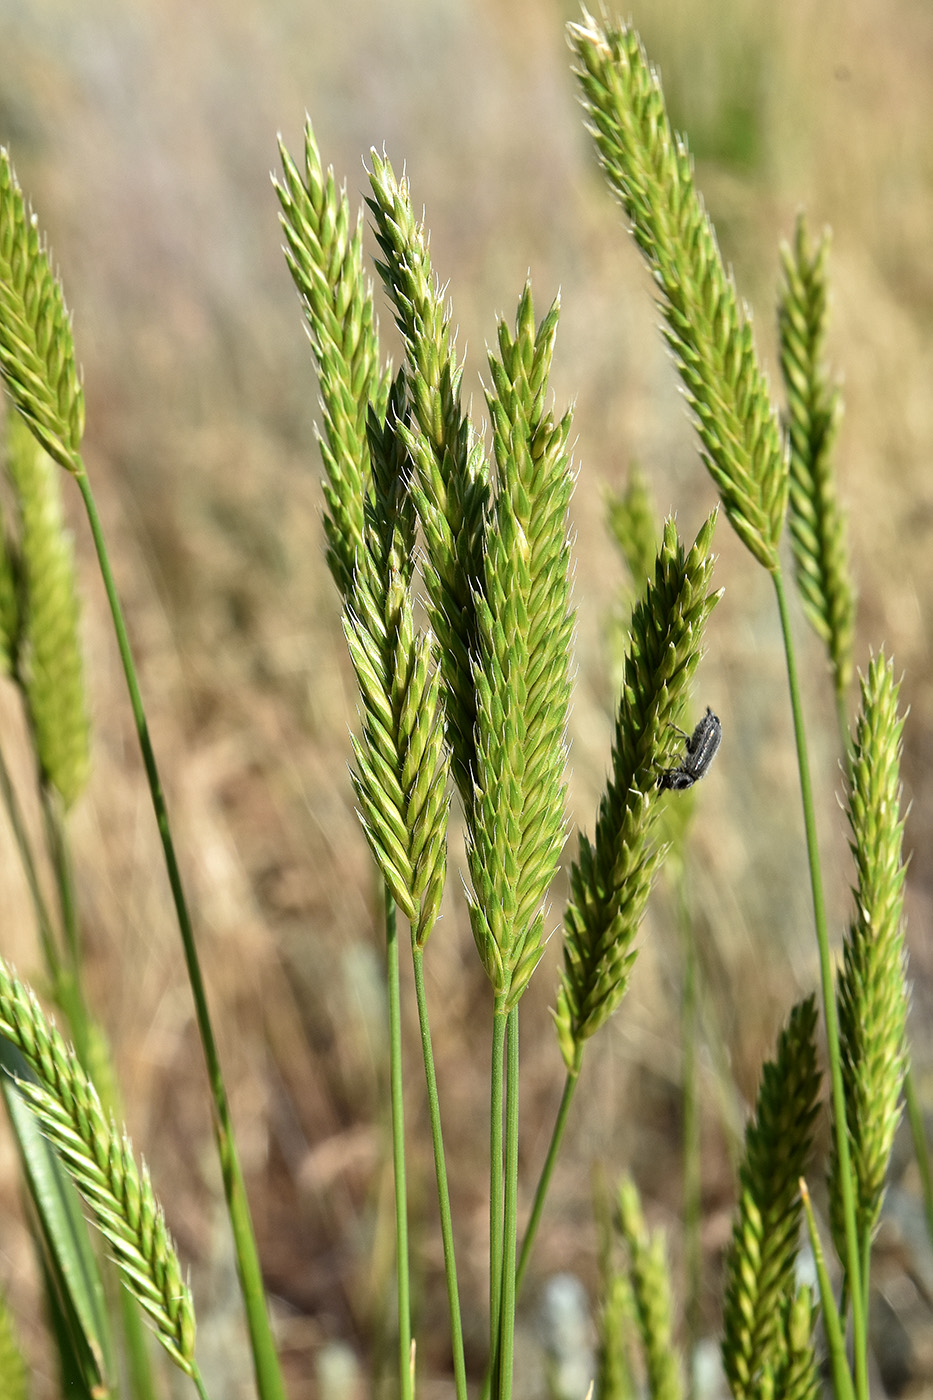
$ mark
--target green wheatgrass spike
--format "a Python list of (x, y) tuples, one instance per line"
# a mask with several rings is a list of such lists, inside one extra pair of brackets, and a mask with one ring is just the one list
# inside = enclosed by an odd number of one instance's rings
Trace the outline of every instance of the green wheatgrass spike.
[(607, 182), (631, 221), (632, 233), (652, 271), (666, 323), (666, 334), (696, 419), (705, 462), (718, 487), (730, 523), (760, 563), (773, 572), (779, 567), (778, 548), (787, 504), (788, 468), (780, 427), (753, 344), (750, 316), (724, 267), (711, 223), (695, 187), (692, 163), (685, 141), (671, 129), (657, 72), (649, 64), (636, 31), (624, 25), (604, 27), (585, 12), (584, 22), (568, 26), (582, 98)]
[(6, 465), (20, 519), (17, 568), (18, 578), (19, 633), (16, 648), (16, 676), (24, 691), (43, 777), (58, 791), (66, 807), (71, 806), (85, 786), (90, 770), (90, 729), (79, 628), (80, 616), (71, 539), (64, 525), (57, 468), (20, 419), (10, 421)]
[(788, 1366), (788, 1340), (784, 1323), (796, 1293), (795, 1269), (802, 1212), (799, 1183), (806, 1170), (812, 1150), (814, 1124), (818, 1107), (819, 1078), (814, 1040), (817, 1013), (812, 996), (795, 1006), (779, 1041), (776, 1059), (764, 1066), (754, 1117), (746, 1131), (744, 1160), (740, 1172), (740, 1198), (726, 1264), (722, 1351), (724, 1368), (735, 1400), (759, 1396), (758, 1380), (766, 1368), (776, 1377)]
[(444, 743), (444, 717), (436, 646), (432, 635), (415, 633), (411, 591), (416, 517), (408, 488), (410, 465), (400, 429), (406, 415), (404, 375), (398, 373), (382, 423), (372, 411), (368, 428), (372, 465), (372, 481), (364, 515), (363, 549), (354, 574), (343, 625), (360, 688), (363, 733), (353, 744), (356, 763), (353, 780), (365, 836), (394, 899), (409, 922), (414, 943), (421, 948), (436, 920), (446, 875), (447, 780), (448, 761)]
[(633, 1182), (628, 1178), (620, 1184), (617, 1198), (619, 1230), (628, 1254), (630, 1282), (634, 1299), (639, 1333), (644, 1354), (648, 1393), (655, 1400), (683, 1400), (682, 1364), (673, 1339), (671, 1283), (664, 1238), (660, 1232), (649, 1235), (637, 1190)]
[(492, 384), (487, 393), (497, 466), (497, 487), (487, 528), (482, 592), (476, 595), (478, 642), (473, 672), (476, 698), (476, 752), (473, 799), (468, 813), (467, 854), (472, 883), (471, 918), (476, 944), (500, 1006), (507, 1011), (518, 1000), (543, 952), (543, 902), (557, 867), (565, 837), (565, 732), (570, 693), (569, 666), (572, 629), (567, 514), (573, 482), (567, 449), (570, 414), (555, 422), (547, 407), (548, 379), (559, 313), (556, 301), (536, 330), (530, 288), (526, 286), (519, 303), (515, 334), (502, 322), (498, 335), (499, 356), (489, 355)]
[[(870, 1239), (879, 1218), (893, 1140), (901, 1115), (901, 1094), (906, 1065), (905, 1033), (908, 1002), (904, 932), (904, 820), (901, 815), (900, 762), (903, 720), (898, 714), (898, 691), (891, 662), (882, 654), (871, 660), (867, 676), (860, 678), (861, 706), (854, 739), (847, 809), (852, 833), (850, 844), (856, 866), (855, 913), (843, 945), (843, 965), (837, 988), (842, 1069), (852, 1167), (856, 1186), (856, 1217), (860, 1240)], [(843, 1238), (841, 1191), (838, 1180), (838, 1160), (831, 1158), (831, 1217), (837, 1249)]]
[(197, 1371), (194, 1354), (195, 1319), (192, 1299), (146, 1169), (137, 1167), (128, 1138), (105, 1116), (96, 1092), (73, 1052), (42, 1011), (32, 991), (17, 979), (4, 961), (0, 959), (0, 1033), (21, 1051), (38, 1081), (18, 1080), (18, 1087), (92, 1212), (94, 1222), (105, 1236), (124, 1283), (146, 1313), (161, 1344), (180, 1368), (193, 1377)]
[(578, 1074), (584, 1042), (604, 1024), (623, 998), (635, 956), (633, 944), (663, 852), (654, 837), (654, 824), (663, 798), (658, 788), (658, 773), (668, 767), (674, 730), (700, 657), (705, 621), (721, 594), (709, 591), (714, 560), (710, 548), (717, 512), (712, 513), (686, 554), (671, 519), (666, 522), (654, 572), (643, 597), (633, 610), (628, 651), (613, 740), (610, 778), (600, 803), (594, 839), (581, 834), (578, 855), (571, 870), (571, 897), (565, 913), (564, 963), (555, 1013), (559, 1044), (569, 1071)]
[(358, 216), (351, 234), (351, 213), (345, 187), (337, 188), (332, 167), (324, 171), (310, 123), (306, 124), (304, 173), (300, 172), (280, 141), (283, 178), (273, 181), (280, 204), (286, 259), (303, 306), (311, 347), (317, 365), (325, 426), (320, 444), (324, 466), (325, 526), (328, 565), (343, 599), (348, 597), (355, 563), (362, 546), (364, 500), (370, 477), (366, 422), (371, 404), (384, 417), (390, 377), (380, 369), (378, 339), (371, 284), (364, 272), (362, 246), (363, 220)]
[(76, 360), (71, 324), (60, 284), (52, 270), (47, 248), (38, 230), (37, 221), (25, 203), (7, 149), (0, 147), (0, 372), (12, 402), (52, 458), (75, 475), (83, 470), (79, 451), (84, 425), (84, 402)]
[(851, 680), (855, 606), (854, 588), (851, 576), (845, 518), (838, 501), (833, 459), (841, 411), (840, 387), (829, 380), (824, 361), (828, 306), (828, 276), (829, 235), (826, 231), (813, 249), (803, 215), (797, 221), (793, 246), (781, 248), (784, 277), (779, 306), (781, 366), (787, 398), (790, 451), (790, 499), (789, 522), (797, 584), (805, 614), (829, 651), (837, 694), (844, 696)]
[(438, 641), (445, 691), (447, 735), (451, 750), (451, 770), (465, 809), (469, 808), (473, 795), (475, 703), (471, 658), (478, 642), (474, 596), (482, 587), (486, 509), (489, 496), (489, 468), (481, 442), (460, 407), (461, 366), (457, 362), (450, 311), (432, 268), (425, 229), (414, 215), (407, 179), (397, 180), (389, 162), (373, 150), (370, 207), (383, 260), (377, 265), (406, 347), (411, 424), (402, 431), (414, 465), (412, 491), (425, 540), (424, 574), (431, 624)]

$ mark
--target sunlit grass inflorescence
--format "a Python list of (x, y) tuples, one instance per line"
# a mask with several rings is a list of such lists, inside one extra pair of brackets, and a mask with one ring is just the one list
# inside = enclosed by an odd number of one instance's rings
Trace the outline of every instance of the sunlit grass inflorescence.
[(701, 652), (704, 625), (720, 594), (709, 591), (714, 558), (710, 551), (716, 512), (707, 519), (690, 551), (686, 553), (671, 519), (666, 522), (653, 577), (632, 615), (630, 639), (612, 749), (612, 771), (599, 807), (594, 839), (580, 834), (579, 852), (571, 871), (571, 897), (565, 915), (564, 963), (555, 1015), (562, 1053), (570, 1073), (578, 1073), (584, 1043), (607, 1020), (624, 996), (635, 955), (633, 944), (663, 852), (652, 835), (660, 804), (666, 800), (658, 790), (658, 773), (669, 765), (672, 740)]
[(64, 526), (59, 471), (19, 415), (11, 415), (7, 427), (6, 471), (11, 483), (18, 529), (11, 531), (4, 548), (4, 576), (12, 569), (13, 607), (3, 609), (13, 632), (4, 624), (12, 674), (23, 692), (42, 777), (58, 792), (66, 808), (72, 804), (85, 786), (90, 770), (90, 731), (79, 626), (79, 611), (72, 544)]
[(424, 227), (414, 216), (407, 179), (397, 180), (389, 161), (373, 150), (370, 205), (383, 261), (377, 264), (405, 343), (409, 369), (411, 428), (403, 431), (414, 466), (412, 489), (425, 539), (424, 575), (432, 626), (438, 640), (443, 675), (452, 773), (466, 811), (472, 804), (476, 709), (472, 667), (478, 636), (474, 597), (482, 585), (486, 515), (490, 489), (489, 466), (481, 441), (460, 405), (462, 366), (457, 362), (449, 305), (433, 271)]
[(446, 875), (446, 847), (448, 758), (444, 743), (444, 713), (434, 635), (415, 631), (411, 590), (414, 555), (415, 513), (410, 491), (410, 463), (400, 430), (406, 416), (405, 375), (400, 371), (391, 390), (385, 421), (380, 423), (373, 409), (368, 427), (373, 479), (365, 504), (363, 544), (345, 614), (344, 628), (362, 699), (363, 737), (352, 740), (357, 765), (353, 778), (366, 838), (390, 891), (411, 925), (412, 938), (421, 947), (436, 920)]
[(33, 433), (53, 459), (72, 473), (83, 472), (80, 447), (84, 426), (84, 399), (78, 372), (70, 319), (59, 282), (53, 273), (47, 249), (35, 219), (27, 207), (5, 148), (0, 147), (0, 372), (17, 411), (27, 420)]
[(497, 467), (495, 490), (486, 531), (482, 587), (474, 593), (479, 641), (473, 670), (476, 698), (476, 757), (467, 827), (467, 853), (472, 882), (471, 919), (480, 956), (503, 1010), (515, 1004), (543, 951), (543, 900), (556, 871), (565, 837), (565, 728), (570, 695), (569, 666), (572, 630), (567, 519), (572, 483), (567, 444), (571, 421), (569, 412), (555, 422), (547, 408), (548, 380), (557, 328), (558, 306), (555, 302), (536, 331), (531, 291), (527, 285), (519, 302), (514, 337), (502, 321), (498, 333), (499, 357), (489, 354), (492, 383), (487, 392)]
[(280, 202), (286, 259), (304, 308), (308, 333), (319, 376), (324, 426), (320, 444), (324, 465), (325, 529), (328, 563), (343, 599), (348, 596), (358, 555), (362, 548), (364, 499), (370, 476), (367, 424), (371, 404), (380, 418), (384, 416), (389, 386), (389, 373), (381, 369), (371, 282), (364, 274), (362, 249), (363, 219), (359, 216), (351, 233), (351, 214), (345, 189), (337, 189), (332, 167), (324, 171), (310, 122), (306, 123), (304, 173), (300, 173), (280, 140), (283, 179), (273, 181)]
[[(901, 1094), (907, 1059), (905, 1035), (908, 1001), (904, 931), (904, 885), (906, 870), (902, 852), (904, 828), (899, 774), (903, 720), (898, 714), (898, 691), (891, 662), (882, 654), (872, 659), (866, 676), (860, 679), (861, 707), (854, 737), (848, 804), (852, 851), (856, 864), (855, 912), (843, 946), (843, 965), (837, 987), (842, 1065), (859, 1237), (869, 1240), (877, 1223), (892, 1146), (901, 1113)], [(834, 1238), (840, 1244), (842, 1224), (839, 1212), (838, 1161), (834, 1153), (831, 1166)]]
[(710, 220), (695, 189), (692, 164), (686, 144), (670, 127), (659, 77), (648, 62), (637, 32), (624, 25), (603, 27), (587, 13), (583, 23), (568, 26), (582, 98), (607, 181), (631, 221), (633, 235), (648, 262), (660, 296), (667, 337), (695, 416), (706, 465), (717, 484), (728, 518), (747, 547), (766, 568), (775, 571), (787, 500), (787, 460), (778, 421), (754, 347), (749, 311), (739, 301), (732, 278), (726, 273)]
[(146, 1168), (137, 1168), (129, 1141), (105, 1115), (93, 1085), (58, 1031), (46, 1019), (32, 992), (0, 961), (0, 1033), (20, 1050), (38, 1081), (19, 1080), (18, 1087), (93, 1213), (94, 1221), (110, 1245), (125, 1285), (153, 1324), (158, 1339), (179, 1366), (190, 1375), (197, 1373), (194, 1356), (195, 1320), (192, 1300), (161, 1207), (155, 1198)]
[(787, 395), (790, 454), (790, 499), (789, 522), (797, 585), (806, 617), (828, 647), (837, 695), (844, 699), (851, 681), (855, 602), (849, 564), (845, 520), (838, 501), (832, 457), (842, 411), (839, 386), (829, 381), (824, 360), (828, 307), (828, 231), (813, 249), (803, 215), (798, 217), (793, 244), (782, 248), (784, 279), (778, 313), (782, 372)]
[[(808, 1293), (801, 1304), (795, 1274), (802, 1210), (799, 1184), (811, 1156), (819, 1090), (815, 1045), (816, 1009), (812, 996), (795, 1007), (780, 1038), (776, 1058), (764, 1066), (753, 1122), (746, 1129), (744, 1160), (740, 1172), (740, 1198), (726, 1265), (722, 1352), (724, 1368), (735, 1400), (787, 1393), (783, 1382), (793, 1372), (797, 1394), (808, 1395), (816, 1384), (816, 1368), (810, 1337), (812, 1309)], [(801, 1336), (801, 1307), (807, 1324)]]

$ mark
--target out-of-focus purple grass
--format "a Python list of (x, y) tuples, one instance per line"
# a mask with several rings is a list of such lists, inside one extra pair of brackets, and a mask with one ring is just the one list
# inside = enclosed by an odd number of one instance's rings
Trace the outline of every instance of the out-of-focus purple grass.
[[(279, 240), (270, 175), (278, 129), (297, 156), (307, 109), (324, 155), (362, 199), (365, 152), (383, 145), (425, 207), (436, 270), (449, 281), (475, 409), (496, 311), (510, 316), (527, 270), (542, 308), (560, 286), (563, 308), (554, 379), (559, 403), (576, 398), (577, 688), (571, 724), (573, 818), (589, 826), (606, 764), (612, 702), (607, 628), (620, 573), (603, 527), (601, 487), (620, 484), (633, 458), (650, 473), (657, 502), (691, 539), (713, 500), (655, 324), (647, 277), (596, 172), (577, 106), (561, 27), (573, 6), (272, 3), (0, 3), (0, 131), (51, 240), (74, 316), (88, 399), (87, 460), (109, 535), (191, 895), (258, 1227), (295, 1399), (312, 1394), (312, 1358), (322, 1342), (340, 1337), (372, 1358), (392, 1314), (378, 895), (354, 812), (346, 767), (355, 700), (320, 535), (315, 382)], [(859, 658), (884, 641), (906, 673), (915, 1033), (922, 1058), (929, 989), (933, 712), (931, 528), (933, 524), (933, 286), (928, 237), (933, 218), (933, 16), (909, 0), (737, 7), (666, 0), (631, 13), (662, 73), (675, 121), (691, 132), (706, 199), (773, 366), (777, 245), (800, 206), (834, 227), (832, 358), (844, 376), (847, 411), (838, 457), (860, 591)], [(722, 523), (718, 580), (727, 591), (712, 620), (696, 700), (723, 716), (724, 748), (700, 796), (691, 849), (707, 1005), (737, 1087), (727, 1109), (707, 1067), (706, 1237), (712, 1259), (728, 1228), (728, 1131), (793, 996), (816, 976), (789, 718), (770, 587)], [(66, 489), (77, 532), (95, 727), (95, 777), (73, 820), (76, 864), (94, 1000), (113, 1038), (130, 1118), (193, 1273), (204, 1344), (229, 1355), (236, 1326), (200, 1052), (122, 681), (84, 526)], [(614, 1026), (593, 1045), (541, 1241), (537, 1268), (593, 1272), (589, 1163), (650, 1168), (650, 1203), (678, 1216), (678, 951), (662, 896), (646, 925), (631, 994)], [(456, 881), (427, 958), (473, 1360), (483, 1347), (486, 1045), (475, 1013), (486, 1001)], [(534, 1182), (562, 1080), (549, 1014), (557, 940), (523, 1010), (524, 1177)], [(801, 632), (834, 922), (845, 920), (848, 881), (829, 684), (818, 643)], [(415, 1236), (424, 1266), (418, 1323), (426, 1375), (444, 1374), (445, 1336), (426, 1135), (412, 1157)], [(9, 1143), (0, 1138), (4, 1219), (0, 1279), (27, 1318), (35, 1292)], [(27, 975), (36, 962), (30, 914), (8, 838), (0, 840), (3, 949)], [(409, 1121), (413, 1144), (426, 1123), (413, 1056)], [(3, 751), (17, 749), (14, 709), (4, 703)], [(385, 344), (398, 354), (388, 314), (382, 315)]]

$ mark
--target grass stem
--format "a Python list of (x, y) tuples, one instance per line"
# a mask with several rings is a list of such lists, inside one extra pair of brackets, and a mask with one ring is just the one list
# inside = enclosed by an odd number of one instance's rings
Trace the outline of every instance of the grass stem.
[(402, 1400), (412, 1400), (410, 1275), (408, 1233), (407, 1186), (405, 1152), (400, 988), (396, 905), (388, 886), (383, 883), (386, 930), (386, 957), (390, 1059), (392, 1140), (395, 1196), (397, 1295), (399, 1357), (399, 1393)]
[(493, 1395), (498, 1396), (499, 1374), (499, 1349), (502, 1296), (502, 1276), (504, 1201), (503, 1155), (504, 1053), (508, 1018), (505, 1012), (497, 1008), (493, 1020), (490, 1097), (490, 1239), (489, 1243), (490, 1373)]
[(506, 1095), (504, 1201), (502, 1254), (502, 1281), (498, 1352), (498, 1383), (496, 1390), (498, 1400), (511, 1400), (513, 1379), (516, 1285), (518, 1156), (519, 1102), (519, 1027), (517, 1001), (508, 1014), (506, 1042)]
[(580, 1075), (567, 1073), (546, 1157), (539, 1178), (532, 1207), (526, 1227), (518, 1261), (516, 1281), (516, 1295), (520, 1292), (534, 1244), (554, 1168), (562, 1143), (572, 1100)]
[(425, 991), (422, 947), (413, 946), (413, 967), (433, 1145), (450, 1319), (452, 1355), (458, 1400), (467, 1400), (467, 1389), (462, 1328), (448, 1181), (440, 1115), (440, 1108)]
[(175, 851), (164, 794), (154, 754), (125, 623), (101, 523), (89, 479), (84, 471), (75, 474), (85, 507), (112, 616), (177, 917), (214, 1106), (214, 1129), (225, 1195), (231, 1222), (238, 1270), (248, 1324), (257, 1389), (262, 1400), (285, 1400), (285, 1393), (267, 1310), (264, 1286), (236, 1142), (190, 916)]
[(867, 1337), (861, 1264), (856, 1226), (853, 1183), (841, 1063), (833, 961), (828, 935), (810, 770), (789, 608), (781, 571), (777, 569), (772, 573), (782, 628), (795, 735), (813, 904), (820, 965), (822, 1000), (830, 1065), (835, 1143), (840, 1166), (846, 1245), (846, 1264), (852, 1308), (856, 1393), (860, 1400), (868, 1400), (867, 1359)]

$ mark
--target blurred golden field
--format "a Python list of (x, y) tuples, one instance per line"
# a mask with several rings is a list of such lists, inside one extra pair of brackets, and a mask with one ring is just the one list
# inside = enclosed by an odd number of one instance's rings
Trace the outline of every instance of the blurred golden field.
[[(81, 0), (0, 0), (0, 136), (48, 234), (73, 316), (89, 411), (85, 453), (112, 550), (187, 880), (292, 1397), (319, 1396), (314, 1360), (337, 1339), (374, 1367), (391, 1331), (392, 1213), (378, 893), (346, 774), (356, 699), (321, 534), (316, 382), (281, 244), (271, 180), (277, 130), (298, 158), (306, 110), (325, 158), (361, 201), (372, 145), (406, 168), (459, 323), (465, 393), (480, 418), (485, 351), (530, 271), (539, 316), (560, 289), (562, 309), (554, 382), (558, 406), (575, 399), (577, 675), (571, 730), (572, 819), (590, 830), (606, 766), (613, 704), (611, 624), (623, 575), (605, 529), (603, 496), (637, 460), (690, 542), (714, 500), (657, 326), (648, 277), (597, 172), (576, 99), (563, 30), (575, 7), (532, 0), (354, 0), (339, 7), (314, 0)], [(653, 1), (630, 12), (662, 74), (674, 123), (687, 131), (724, 253), (755, 312), (759, 349), (774, 367), (778, 248), (800, 207), (833, 229), (831, 358), (845, 381), (846, 416), (837, 456), (860, 595), (857, 659), (884, 644), (904, 674), (912, 1006), (912, 1038), (921, 1082), (930, 1063), (933, 684), (933, 82), (933, 9), (923, 0)], [(699, 796), (690, 852), (706, 1024), (704, 1190), (709, 1332), (716, 1331), (716, 1264), (730, 1227), (733, 1135), (790, 1003), (818, 980), (791, 726), (772, 590), (721, 519), (716, 582), (727, 590), (711, 621), (694, 703), (723, 717), (724, 748)], [(133, 1132), (192, 1273), (205, 1377), (229, 1400), (251, 1393), (199, 1043), (125, 690), (86, 525), (65, 482), (80, 564), (94, 725), (94, 775), (72, 823), (93, 1001), (111, 1036)], [(615, 1022), (592, 1046), (525, 1300), (530, 1318), (541, 1278), (566, 1269), (594, 1284), (591, 1163), (636, 1173), (652, 1218), (667, 1223), (679, 1270), (679, 948), (662, 889), (645, 924), (631, 992)], [(447, 906), (427, 956), (472, 1370), (483, 1364), (489, 1001), (460, 894), (454, 843)], [(429, 1141), (413, 1037), (408, 1106), (415, 1243), (422, 1269), (415, 1313), (427, 1394), (446, 1392), (446, 1331)], [(831, 695), (821, 648), (798, 616), (831, 917), (842, 930), (850, 881)], [(523, 1005), (523, 1175), (533, 1190), (564, 1076), (548, 1012), (559, 953), (556, 937)], [(31, 1355), (44, 1356), (31, 1251), (19, 1214), (13, 1146), (0, 1134), (0, 1283), (14, 1298)], [(0, 835), (0, 946), (27, 978), (38, 963), (31, 912), (11, 841)], [(0, 746), (16, 762), (16, 706), (3, 697)], [(390, 315), (383, 314), (384, 347), (398, 356)], [(526, 1393), (543, 1389), (530, 1358)]]

